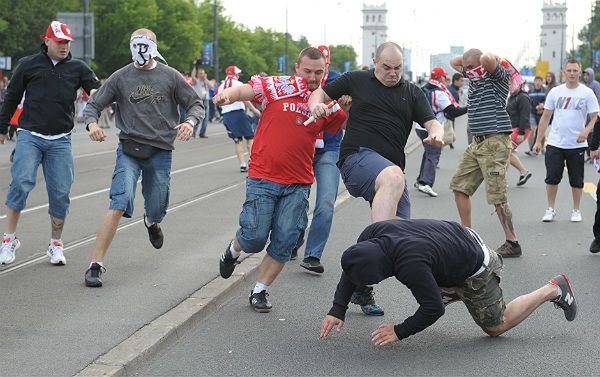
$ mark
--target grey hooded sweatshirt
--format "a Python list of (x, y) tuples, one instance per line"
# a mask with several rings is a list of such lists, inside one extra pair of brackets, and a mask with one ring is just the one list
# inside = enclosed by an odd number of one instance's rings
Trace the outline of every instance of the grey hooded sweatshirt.
[(596, 80), (595, 79), (595, 73), (593, 69), (594, 68), (587, 68), (583, 71), (589, 74), (589, 78), (588, 82), (585, 82), (585, 85), (592, 89), (599, 103), (600, 101), (600, 83)]

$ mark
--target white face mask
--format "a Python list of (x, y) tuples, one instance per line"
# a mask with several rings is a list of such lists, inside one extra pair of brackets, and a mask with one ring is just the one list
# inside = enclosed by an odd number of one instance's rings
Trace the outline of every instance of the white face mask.
[(139, 65), (143, 66), (148, 63), (151, 59), (157, 57), (161, 59), (166, 63), (166, 61), (158, 51), (156, 43), (149, 38), (145, 36), (141, 35), (135, 35), (131, 37), (130, 44), (130, 48), (132, 55), (132, 60)]

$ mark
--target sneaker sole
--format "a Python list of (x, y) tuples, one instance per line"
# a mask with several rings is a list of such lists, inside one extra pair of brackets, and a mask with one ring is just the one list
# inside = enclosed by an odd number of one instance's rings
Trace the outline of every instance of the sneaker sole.
[(267, 313), (271, 311), (272, 309), (273, 308), (265, 309), (261, 309), (253, 307), (252, 307), (254, 311), (258, 312), (259, 313)]
[[(575, 297), (574, 292), (569, 280), (566, 276), (565, 274), (561, 274), (568, 288), (569, 292), (573, 298), (573, 308), (574, 314), (572, 318), (570, 318), (572, 319), (566, 318), (568, 321), (572, 321), (576, 318), (577, 314), (577, 302)], [(566, 317), (566, 313), (565, 316)]]
[(88, 283), (86, 280), (85, 282), (85, 286), (93, 288), (97, 288), (102, 287), (103, 283), (102, 282), (96, 283)]
[(50, 259), (50, 263), (54, 265), (66, 265), (66, 260), (56, 260), (52, 259), (52, 257), (48, 251), (47, 254), (47, 255)]
[(306, 266), (302, 264), (299, 265), (307, 271), (305, 272), (311, 272), (311, 273), (320, 275), (324, 273), (324, 269), (323, 267), (317, 268), (313, 268), (309, 266)]

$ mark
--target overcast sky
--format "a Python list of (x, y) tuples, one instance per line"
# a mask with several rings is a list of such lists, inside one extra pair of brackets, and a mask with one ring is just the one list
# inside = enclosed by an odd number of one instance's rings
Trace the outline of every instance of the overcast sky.
[[(225, 13), (235, 21), (251, 28), (259, 26), (283, 32), (286, 26), (286, 6), (288, 11), (288, 30), (295, 39), (304, 34), (311, 44), (352, 44), (359, 55), (358, 63), (362, 62), (362, 5), (381, 5), (385, 3), (388, 10), (387, 17), (388, 39), (403, 46), (412, 48), (413, 71), (429, 70), (429, 54), (449, 52), (449, 45), (462, 45), (468, 48), (474, 47), (493, 52), (514, 61), (515, 65), (532, 64), (539, 54), (539, 38), (543, 3), (550, 0), (460, 0), (450, 1), (428, 0), (344, 0), (221, 0), (225, 8)], [(573, 41), (577, 45), (581, 44), (576, 35), (590, 19), (592, 0), (567, 0), (567, 49), (571, 50)]]

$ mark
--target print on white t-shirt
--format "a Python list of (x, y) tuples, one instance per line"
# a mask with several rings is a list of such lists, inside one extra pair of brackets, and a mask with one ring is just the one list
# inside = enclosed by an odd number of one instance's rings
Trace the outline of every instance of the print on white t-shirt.
[(569, 149), (588, 147), (587, 140), (582, 143), (577, 143), (577, 137), (585, 128), (588, 114), (598, 112), (599, 110), (599, 104), (592, 90), (585, 86), (580, 84), (576, 88), (570, 89), (564, 84), (551, 89), (548, 94), (543, 109), (554, 110), (554, 115), (548, 138), (548, 144), (560, 148)]

